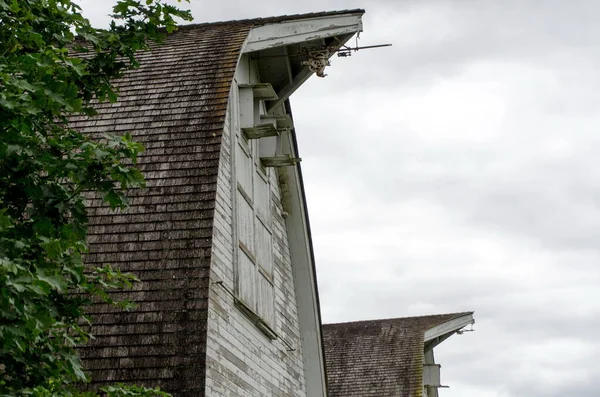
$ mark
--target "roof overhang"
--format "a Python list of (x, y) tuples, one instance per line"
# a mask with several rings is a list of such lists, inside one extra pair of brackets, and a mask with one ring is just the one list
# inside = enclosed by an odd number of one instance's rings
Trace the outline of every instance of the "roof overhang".
[(466, 313), (463, 315), (452, 319), (429, 329), (425, 331), (424, 336), (425, 350), (431, 349), (452, 335), (466, 326), (476, 323), (472, 313)]
[(248, 53), (278, 47), (318, 40), (355, 33), (362, 31), (362, 13), (357, 12), (350, 14), (341, 14), (337, 15), (273, 23), (253, 28), (250, 32), (246, 45), (243, 49), (243, 53)]
[(353, 10), (318, 16), (268, 23), (252, 28), (241, 52), (256, 60), (260, 75), (269, 75), (275, 78), (270, 82), (277, 93), (278, 99), (267, 102), (267, 111), (270, 115), (279, 113), (284, 103), (315, 71), (314, 63), (322, 59), (327, 61), (354, 35), (362, 31), (363, 27), (361, 20), (364, 10)]

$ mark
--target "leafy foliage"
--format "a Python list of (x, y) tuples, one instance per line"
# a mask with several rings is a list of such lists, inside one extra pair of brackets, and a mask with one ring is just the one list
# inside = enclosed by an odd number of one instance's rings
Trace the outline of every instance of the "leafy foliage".
[[(39, 396), (62, 395), (92, 396), (97, 394), (80, 392), (75, 385), (89, 380), (82, 368), (75, 346), (85, 343), (90, 337), (87, 326), (90, 320), (83, 310), (96, 299), (129, 308), (128, 302), (113, 302), (108, 294), (109, 289), (129, 287), (135, 278), (109, 266), (85, 272), (82, 257), (86, 251), (85, 239), (87, 222), (84, 192), (98, 193), (114, 210), (127, 206), (125, 190), (143, 186), (142, 174), (133, 166), (142, 147), (127, 136), (106, 135), (102, 141), (94, 141), (68, 127), (68, 117), (75, 115), (93, 116), (96, 101), (117, 101), (117, 92), (111, 81), (137, 65), (136, 52), (147, 48), (149, 41), (158, 41), (175, 28), (175, 18), (191, 19), (190, 13), (156, 0), (122, 0), (114, 7), (110, 29), (94, 29), (71, 0), (0, 0), (0, 395), (26, 395)], [(103, 389), (104, 396), (137, 396), (166, 395), (160, 391), (116, 385)]]

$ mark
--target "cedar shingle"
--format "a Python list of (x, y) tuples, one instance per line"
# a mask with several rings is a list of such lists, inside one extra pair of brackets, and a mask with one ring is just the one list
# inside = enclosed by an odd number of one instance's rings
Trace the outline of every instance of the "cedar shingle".
[(89, 252), (85, 262), (92, 267), (109, 263), (136, 274), (141, 281), (132, 290), (114, 293), (112, 297), (137, 302), (137, 308), (128, 313), (111, 306), (96, 303), (89, 311), (95, 321), (92, 331), (96, 338), (80, 349), (85, 367), (89, 370), (96, 386), (110, 382), (121, 382), (160, 386), (177, 396), (203, 396), (204, 384), (207, 308), (212, 227), (221, 138), (230, 86), (241, 47), (251, 26), (249, 22), (186, 27), (170, 35), (164, 43), (139, 56), (141, 67), (128, 73), (117, 82), (120, 92), (119, 102), (98, 104), (99, 115), (90, 119), (79, 116), (71, 118), (71, 126), (95, 138), (104, 132), (130, 132), (136, 141), (142, 142), (146, 147), (137, 164), (147, 180), (147, 189), (131, 192), (129, 209), (112, 213), (98, 197), (89, 196), (87, 202), (89, 210)]
[(329, 324), (323, 325), (323, 330), (329, 397), (417, 397), (422, 395), (424, 334), (427, 330), (443, 323), (470, 313), (454, 313), (449, 314)]

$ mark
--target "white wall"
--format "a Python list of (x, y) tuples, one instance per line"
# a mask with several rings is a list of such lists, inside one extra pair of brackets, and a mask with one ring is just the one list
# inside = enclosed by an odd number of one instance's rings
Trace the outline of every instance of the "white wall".
[[(275, 331), (281, 338), (271, 341), (234, 305), (234, 300), (228, 291), (235, 292), (235, 249), (233, 195), (235, 178), (232, 174), (233, 144), (234, 130), (240, 127), (236, 106), (232, 106), (232, 100), (236, 100), (236, 83), (234, 82), (230, 98), (222, 142), (214, 223), (212, 257), (207, 329), (206, 378), (206, 396), (305, 396), (305, 382), (299, 325), (289, 249), (284, 219), (280, 217), (281, 207), (279, 187), (275, 170), (270, 171), (270, 180), (272, 188), (273, 242), (275, 293)], [(236, 73), (237, 83), (247, 83), (249, 78), (247, 57), (243, 57)], [(291, 352), (282, 339), (296, 349)], [(215, 283), (222, 280), (222, 284)]]

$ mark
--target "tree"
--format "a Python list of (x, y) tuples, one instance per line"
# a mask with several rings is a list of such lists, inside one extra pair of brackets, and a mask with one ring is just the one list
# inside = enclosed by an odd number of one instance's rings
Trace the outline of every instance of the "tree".
[[(108, 29), (95, 29), (71, 0), (0, 0), (0, 395), (97, 395), (78, 391), (77, 384), (88, 381), (75, 348), (89, 339), (85, 309), (95, 299), (129, 308), (128, 302), (113, 302), (108, 293), (112, 289), (130, 286), (136, 278), (107, 266), (100, 269), (85, 269), (82, 258), (86, 251), (86, 214), (84, 192), (98, 193), (114, 210), (127, 206), (125, 190), (143, 186), (142, 174), (133, 166), (142, 147), (127, 136), (106, 135), (102, 141), (95, 141), (68, 127), (68, 116), (83, 114), (93, 118), (95, 102), (117, 101), (117, 92), (111, 81), (137, 66), (135, 53), (148, 47), (148, 41), (158, 41), (175, 29), (175, 17), (191, 21), (191, 14), (157, 0), (120, 0), (113, 10), (113, 21)], [(103, 395), (158, 395), (163, 393), (142, 388), (117, 385), (103, 389)]]

